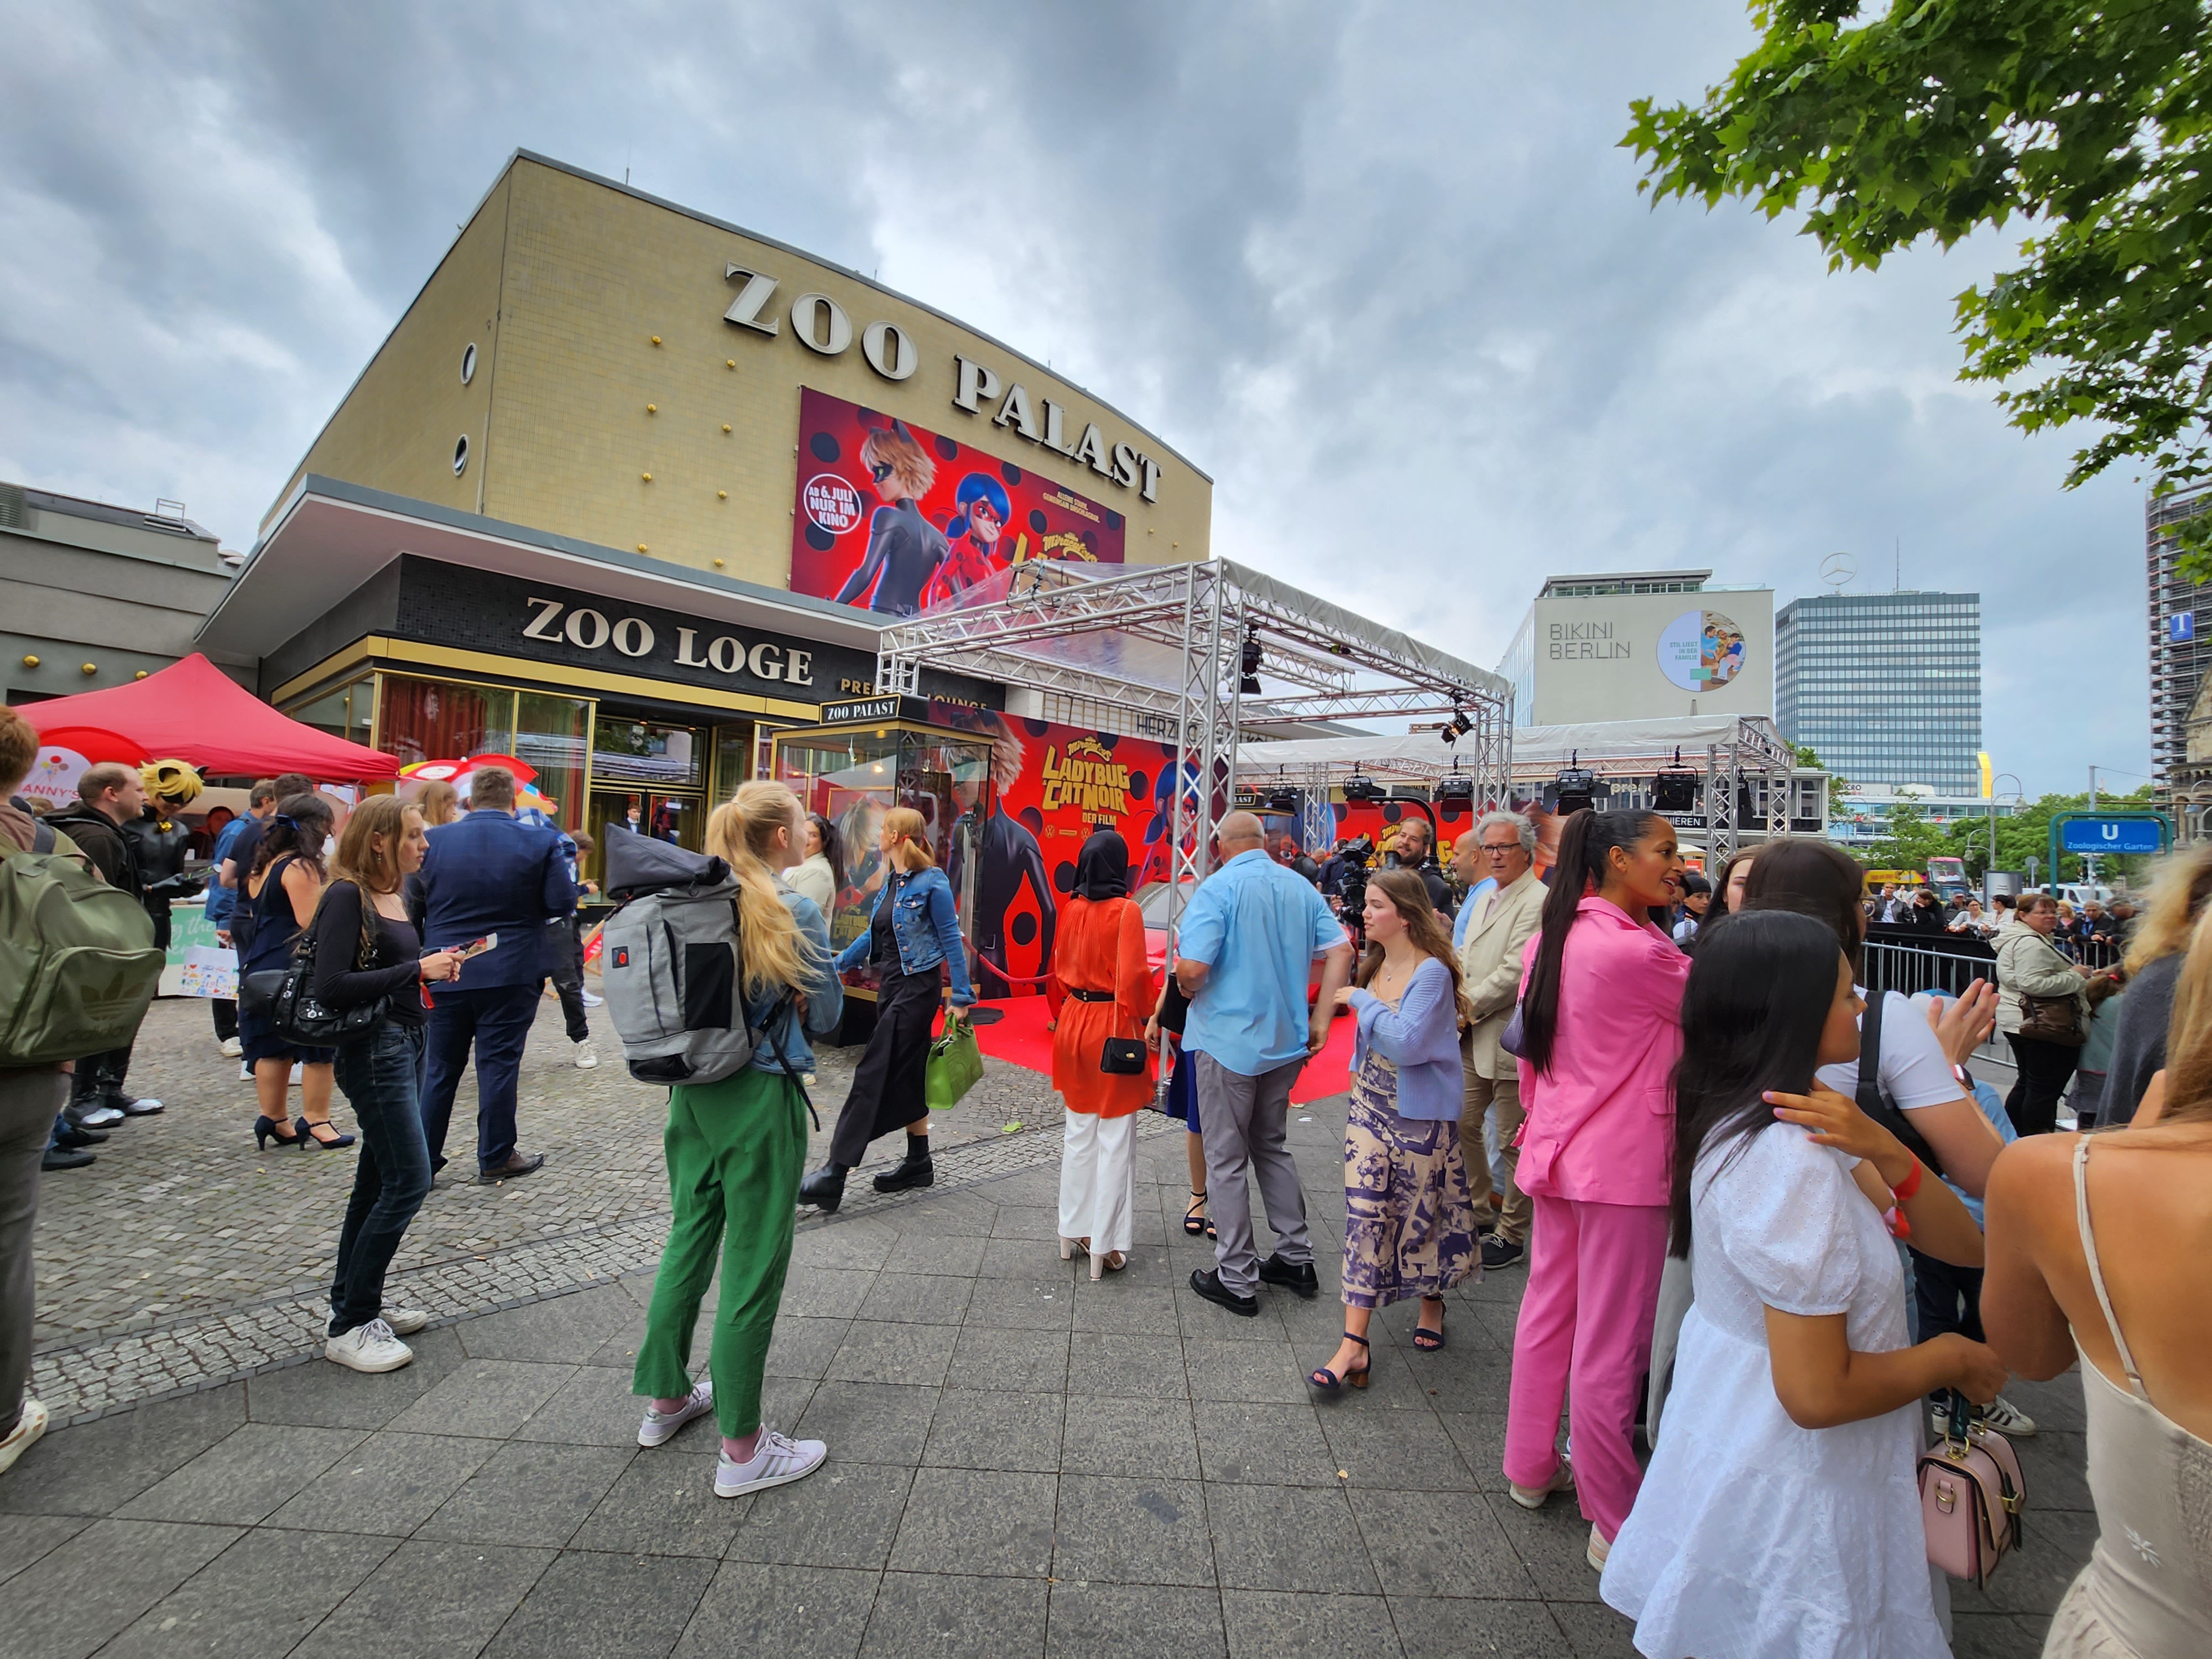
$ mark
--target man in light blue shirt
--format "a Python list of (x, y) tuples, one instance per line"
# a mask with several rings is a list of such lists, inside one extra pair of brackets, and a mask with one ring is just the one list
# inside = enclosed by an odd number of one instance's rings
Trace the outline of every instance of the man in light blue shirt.
[[(1193, 1271), (1193, 1290), (1243, 1317), (1257, 1316), (1256, 1280), (1282, 1285), (1310, 1300), (1319, 1285), (1297, 1171), (1285, 1142), (1289, 1093), (1299, 1069), (1327, 1041), (1336, 990), (1350, 981), (1353, 953), (1344, 931), (1315, 888), (1263, 852), (1263, 828), (1256, 815), (1237, 811), (1223, 818), (1216, 838), (1223, 864), (1194, 894), (1178, 931), (1176, 977), (1191, 1004), (1182, 1044), (1194, 1065), (1217, 1249), (1217, 1269)], [(1255, 1170), (1277, 1249), (1264, 1262), (1257, 1260), (1244, 1172), (1248, 1162)], [(1309, 1012), (1306, 994), (1310, 963), (1325, 959), (1318, 1000)]]

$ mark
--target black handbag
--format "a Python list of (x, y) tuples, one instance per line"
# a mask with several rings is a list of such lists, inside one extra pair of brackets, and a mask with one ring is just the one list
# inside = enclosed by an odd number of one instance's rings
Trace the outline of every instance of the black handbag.
[(1143, 1075), (1146, 1070), (1146, 1050), (1141, 1040), (1132, 1038), (1109, 1037), (1103, 1040), (1100, 1067), (1101, 1073), (1116, 1075)]
[(313, 928), (312, 921), (296, 940), (290, 960), (283, 969), (264, 970), (246, 975), (240, 986), (240, 1011), (266, 1018), (277, 1036), (290, 1046), (336, 1048), (370, 1036), (390, 1015), (389, 994), (343, 1010), (331, 1010), (313, 994), (311, 983), (313, 966)]

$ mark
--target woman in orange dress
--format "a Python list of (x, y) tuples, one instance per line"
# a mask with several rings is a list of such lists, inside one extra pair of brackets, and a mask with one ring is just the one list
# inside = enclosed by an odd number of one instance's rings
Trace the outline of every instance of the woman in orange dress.
[(1129, 854), (1119, 834), (1103, 830), (1087, 840), (1078, 860), (1074, 895), (1063, 904), (1047, 993), (1055, 1019), (1052, 1081), (1067, 1103), (1058, 1224), (1062, 1261), (1081, 1249), (1090, 1256), (1092, 1279), (1125, 1267), (1133, 1227), (1133, 1116), (1152, 1093), (1146, 1067), (1125, 1074), (1102, 1071), (1102, 1056), (1109, 1038), (1140, 1039), (1154, 1000), (1140, 908), (1127, 896)]

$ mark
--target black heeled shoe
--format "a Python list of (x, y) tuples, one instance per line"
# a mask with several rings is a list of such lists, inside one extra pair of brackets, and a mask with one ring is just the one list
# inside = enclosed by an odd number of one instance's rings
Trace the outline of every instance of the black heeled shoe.
[[(356, 1136), (336, 1131), (335, 1125), (326, 1121), (319, 1124), (313, 1124), (302, 1115), (295, 1124), (295, 1135), (310, 1146), (328, 1150), (342, 1149), (356, 1143)], [(328, 1127), (333, 1130), (333, 1137), (326, 1139), (314, 1133), (316, 1129)]]
[(273, 1137), (281, 1146), (297, 1146), (300, 1137), (295, 1133), (289, 1135), (283, 1132), (288, 1126), (284, 1120), (274, 1120), (264, 1115), (257, 1117), (253, 1128), (258, 1151), (265, 1151), (267, 1142)]
[[(1348, 1369), (1341, 1376), (1326, 1367), (1318, 1368), (1310, 1375), (1309, 1381), (1311, 1385), (1324, 1391), (1334, 1392), (1347, 1383), (1352, 1387), (1364, 1389), (1369, 1385), (1371, 1371), (1371, 1360), (1355, 1370)], [(1346, 1330), (1343, 1334), (1346, 1339), (1358, 1344), (1364, 1350), (1370, 1348), (1369, 1340)]]
[(1432, 1301), (1439, 1309), (1439, 1326), (1433, 1329), (1418, 1324), (1413, 1336), (1413, 1346), (1424, 1352), (1439, 1351), (1445, 1347), (1446, 1341), (1442, 1322), (1445, 1305), (1442, 1298), (1423, 1297), (1423, 1310)]
[(1196, 1237), (1200, 1236), (1215, 1237), (1213, 1224), (1209, 1216), (1200, 1212), (1207, 1197), (1204, 1190), (1194, 1190), (1182, 1222), (1183, 1230), (1188, 1237)]

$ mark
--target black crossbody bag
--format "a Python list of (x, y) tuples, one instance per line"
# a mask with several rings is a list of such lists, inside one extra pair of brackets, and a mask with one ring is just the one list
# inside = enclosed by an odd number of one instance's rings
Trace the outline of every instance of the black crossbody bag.
[(1894, 1105), (1882, 1091), (1879, 1081), (1882, 1015), (1887, 993), (1876, 993), (1868, 998), (1861, 1021), (1860, 1037), (1861, 1048), (1856, 1101), (1863, 1114), (1891, 1132), (1930, 1172), (1941, 1179), (1945, 1172), (1926, 1140), (1911, 1125), (1906, 1115)]

